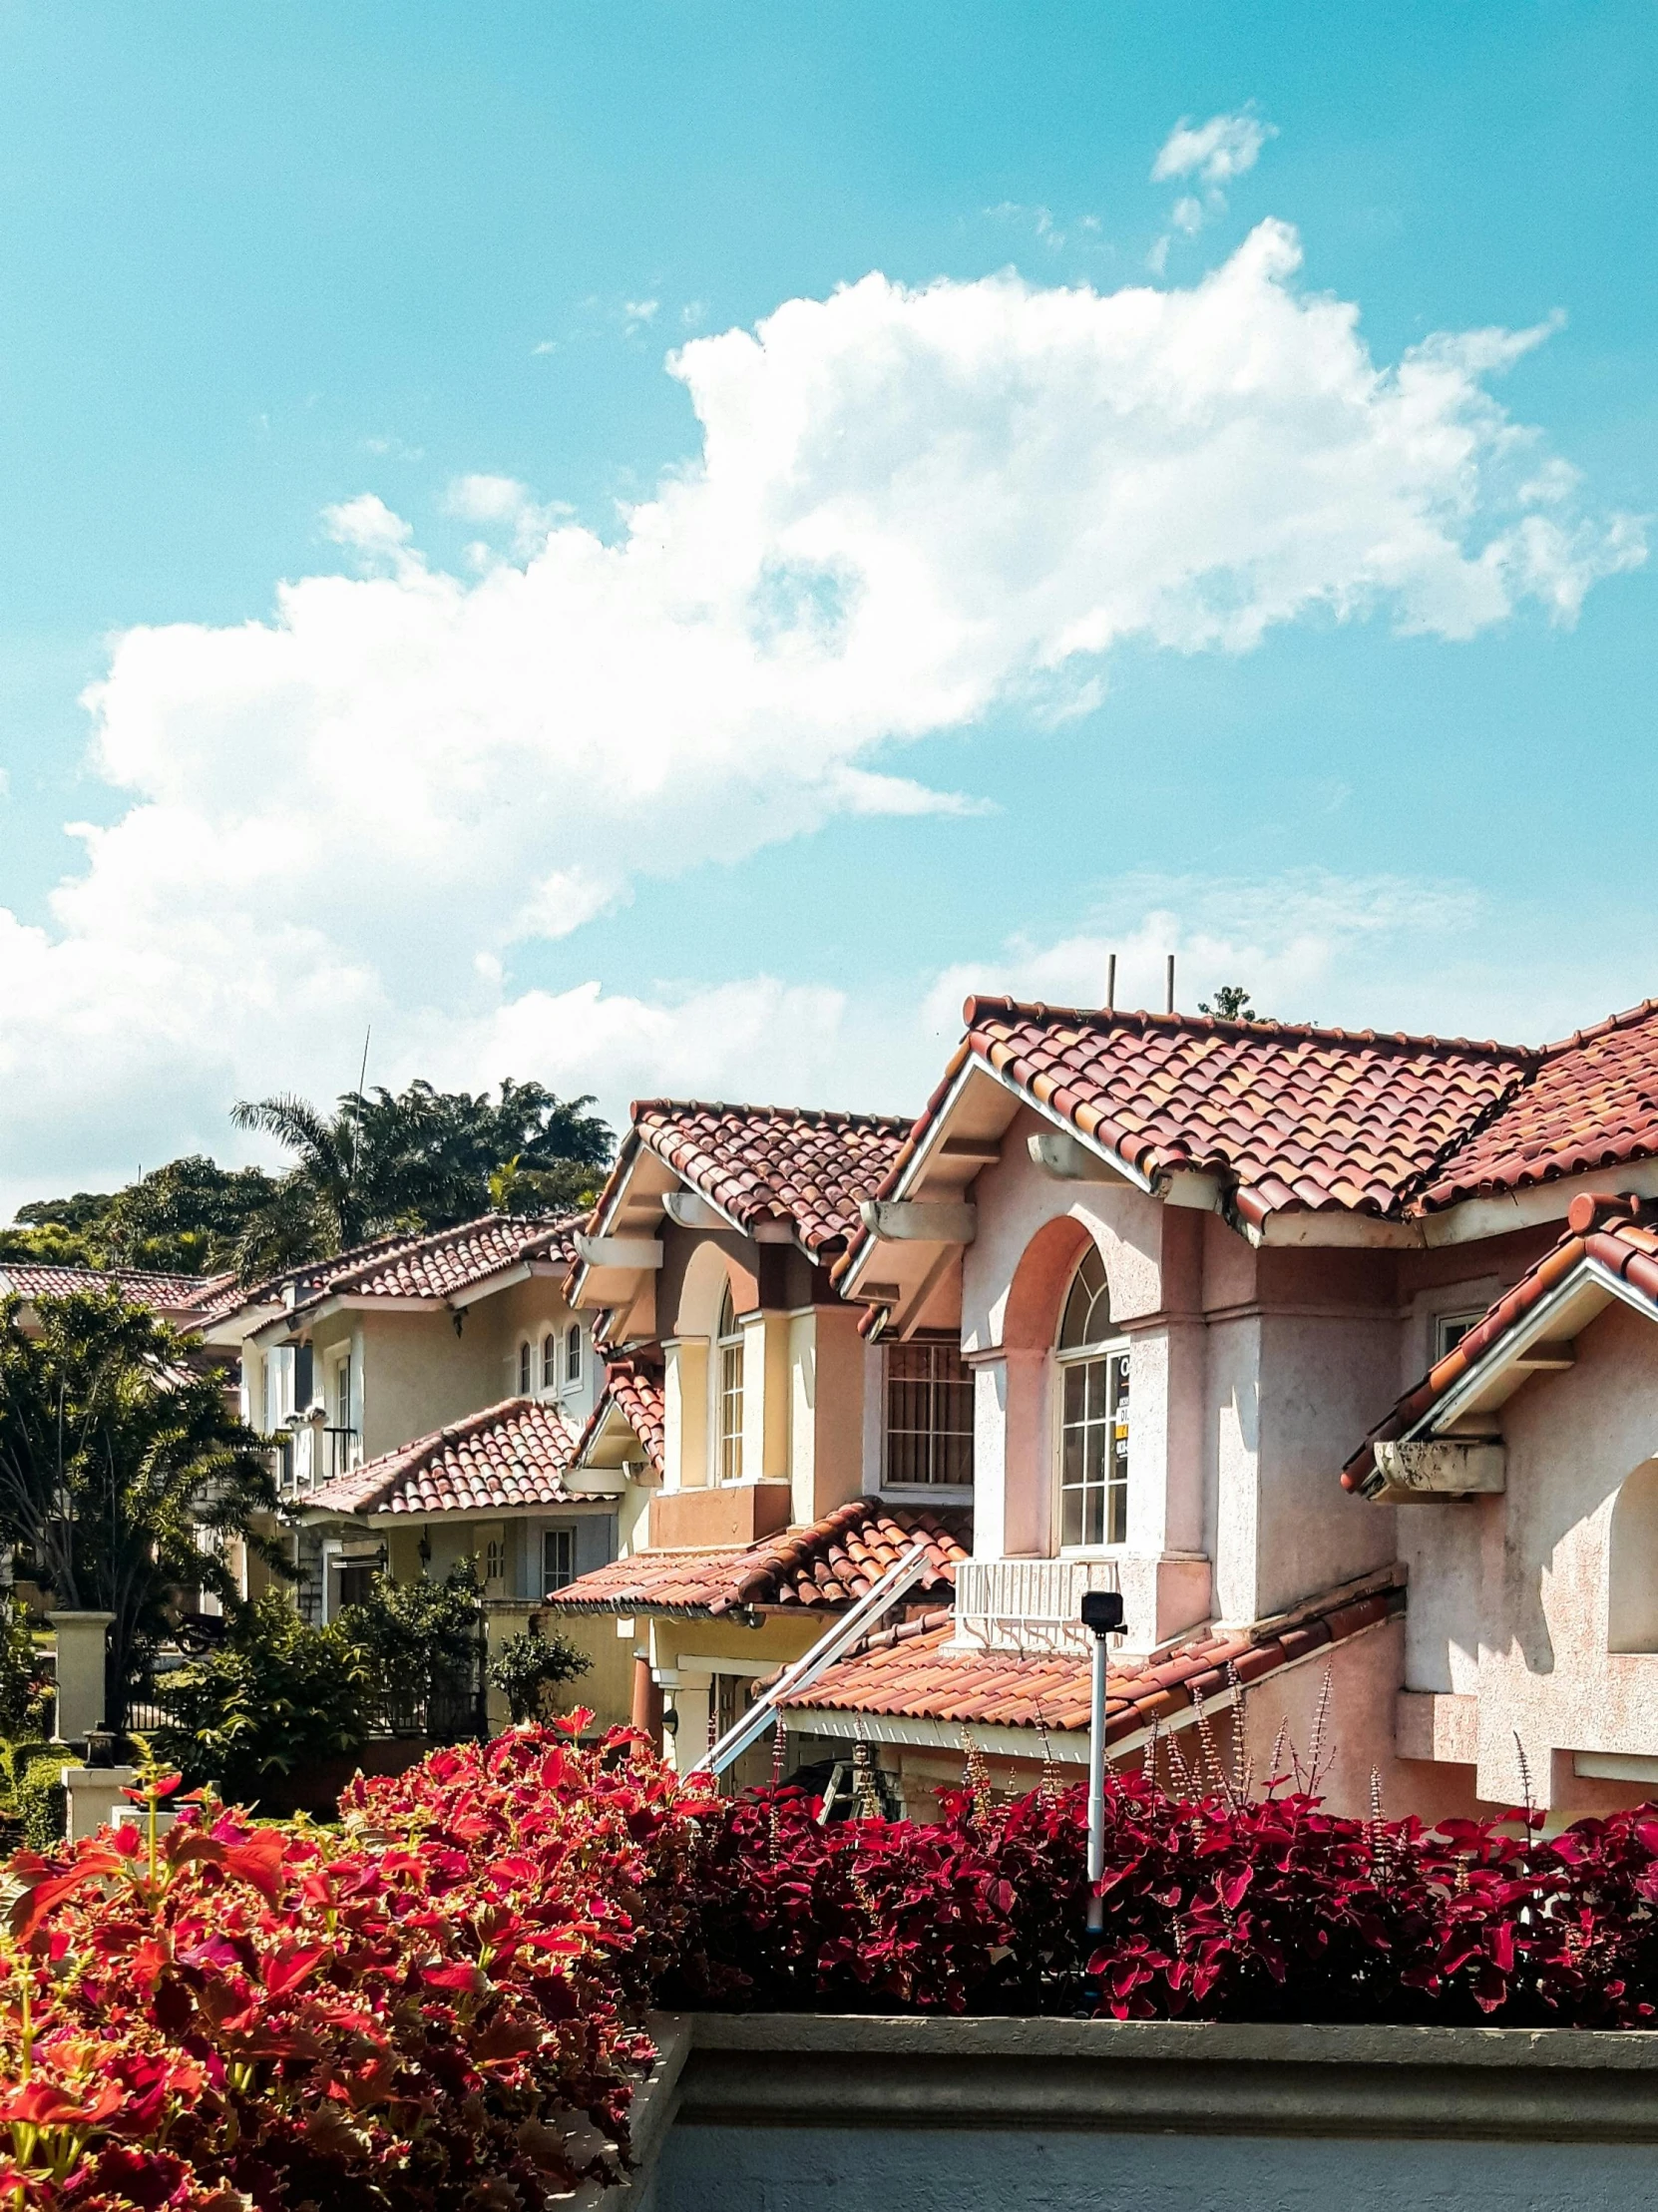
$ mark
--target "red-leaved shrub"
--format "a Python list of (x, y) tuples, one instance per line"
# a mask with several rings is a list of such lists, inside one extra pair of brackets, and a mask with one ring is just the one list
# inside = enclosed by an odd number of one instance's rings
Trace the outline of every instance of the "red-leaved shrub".
[(799, 1792), (764, 1793), (722, 1808), (698, 1851), (695, 1936), (663, 1991), (671, 2002), (761, 2006), (1297, 2019), (1631, 2026), (1658, 2019), (1658, 1816), (1652, 1808), (1581, 1823), (1549, 1843), (1535, 1834), (1541, 1816), (1423, 1824), (1335, 1818), (1308, 1795), (1173, 1797), (1136, 1774), (1108, 1778), (1103, 1934), (1086, 1937), (1085, 1804), (1082, 1790), (1042, 1791), (995, 1808), (963, 1790), (936, 1827), (868, 1820), (821, 1828)]
[(0, 1987), (0, 2122), (9, 2127), (11, 2158), (0, 2160), (0, 2202), (59, 2212), (161, 2207), (239, 2212), (246, 2206), (353, 2208), (539, 2207), (585, 2174), (614, 2171), (600, 2134), (623, 2146), (632, 2081), (651, 2049), (636, 2022), (674, 1931), (673, 1868), (685, 1827), (672, 1776), (622, 1743), (596, 1754), (540, 1728), (432, 1756), (404, 1777), (351, 1786), (342, 1829), (254, 1827), (237, 1813), (203, 1807), (154, 1841), (142, 1826), (102, 1832), (56, 1863), (21, 1854), (12, 1869), (29, 1886), (14, 1909)]
[(341, 1829), (260, 1826), (208, 1804), (157, 1839), (140, 1827), (100, 1835), (56, 1862), (20, 1854), (10, 1939), (0, 1949), (0, 2201), (24, 2212), (534, 2212), (584, 2176), (608, 2177), (626, 2152), (626, 2105), (650, 2049), (640, 2025), (650, 2002), (735, 2006), (1626, 2026), (1658, 2021), (1658, 1808), (1585, 1822), (1546, 1842), (1534, 1816), (1442, 1825), (1335, 1818), (1306, 1793), (1173, 1797), (1139, 1775), (1109, 1779), (1102, 1936), (1087, 1938), (1083, 1793), (1045, 1788), (1004, 1806), (965, 1789), (934, 1826), (870, 1819), (820, 1826), (816, 1802), (791, 1789), (722, 1802), (689, 1793), (625, 1732), (587, 1752), (557, 1728), (525, 1728), (346, 1791)]

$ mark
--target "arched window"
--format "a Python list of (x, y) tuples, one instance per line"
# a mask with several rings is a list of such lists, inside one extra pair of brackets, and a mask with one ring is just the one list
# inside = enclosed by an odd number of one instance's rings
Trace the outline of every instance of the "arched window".
[(542, 1348), (542, 1387), (545, 1392), (557, 1390), (558, 1382), (558, 1338), (552, 1331), (544, 1337)]
[(521, 1343), (519, 1350), (519, 1394), (526, 1396), (530, 1395), (533, 1387), (532, 1366), (532, 1347), (528, 1339)]
[(1062, 1311), (1056, 1347), (1060, 1384), (1059, 1474), (1061, 1548), (1119, 1545), (1126, 1542), (1129, 1397), (1129, 1357), (1126, 1344), (1112, 1329), (1104, 1264), (1096, 1248), (1090, 1244), (1075, 1272)]
[(568, 1329), (566, 1339), (566, 1381), (570, 1384), (580, 1384), (582, 1377), (582, 1361), (583, 1339), (580, 1325), (573, 1322)]
[(1658, 1652), (1658, 1461), (1648, 1461), (1632, 1472), (1623, 1483), (1614, 1502), (1609, 1531), (1609, 1589), (1608, 1648), (1615, 1652)]
[(741, 1481), (743, 1471), (743, 1341), (734, 1310), (730, 1288), (727, 1283), (720, 1310), (717, 1345), (716, 1463), (719, 1482)]

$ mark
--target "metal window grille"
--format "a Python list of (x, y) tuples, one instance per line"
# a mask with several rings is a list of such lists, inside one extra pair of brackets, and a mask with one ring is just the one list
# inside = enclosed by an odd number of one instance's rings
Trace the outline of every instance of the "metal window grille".
[(974, 1419), (974, 1380), (955, 1342), (919, 1339), (890, 1346), (887, 1357), (887, 1410), (885, 1483), (888, 1488), (970, 1486), (973, 1479)]

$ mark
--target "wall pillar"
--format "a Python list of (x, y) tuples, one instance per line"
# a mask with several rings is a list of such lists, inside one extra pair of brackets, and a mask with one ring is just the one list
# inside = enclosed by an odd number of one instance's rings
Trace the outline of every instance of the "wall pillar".
[(654, 1679), (648, 1651), (635, 1649), (634, 1657), (630, 1724), (634, 1731), (647, 1737), (658, 1756), (662, 1747), (663, 1698), (661, 1689)]
[(684, 1337), (664, 1341), (664, 1489), (701, 1488), (710, 1480), (707, 1462), (709, 1414), (708, 1387), (708, 1338)]
[(103, 1726), (106, 1715), (106, 1657), (108, 1629), (115, 1616), (108, 1611), (61, 1611), (48, 1614), (49, 1622), (57, 1632), (55, 1740), (69, 1742), (84, 1740), (89, 1731)]

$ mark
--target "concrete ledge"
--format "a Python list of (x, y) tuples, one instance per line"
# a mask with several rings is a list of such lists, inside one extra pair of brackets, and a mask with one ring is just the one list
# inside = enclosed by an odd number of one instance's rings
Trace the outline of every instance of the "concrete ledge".
[(1209, 2023), (707, 2013), (690, 2015), (676, 2084), (675, 2127), (1062, 2130), (1289, 2137), (1444, 2138), (1595, 2144), (1658, 2143), (1658, 2033), (1429, 2027), (1226, 2025)]

